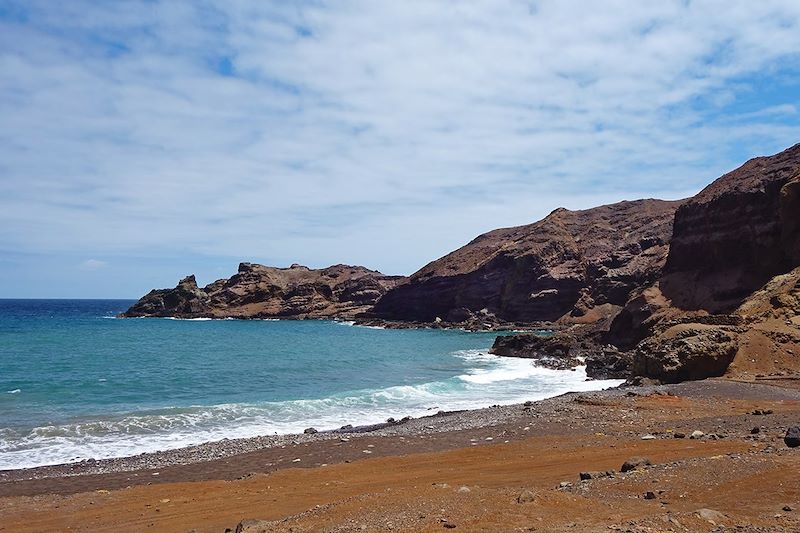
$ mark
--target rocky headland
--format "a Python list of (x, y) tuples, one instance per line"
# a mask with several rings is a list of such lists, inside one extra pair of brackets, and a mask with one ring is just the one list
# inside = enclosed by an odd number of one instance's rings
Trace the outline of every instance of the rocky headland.
[(228, 279), (220, 279), (202, 288), (198, 287), (194, 274), (182, 279), (175, 288), (154, 290), (147, 294), (121, 316), (126, 317), (230, 318), (250, 319), (277, 318), (352, 318), (368, 310), (390, 289), (402, 279), (358, 266), (336, 265), (322, 269), (312, 269), (297, 264), (287, 268), (278, 268), (249, 263), (240, 263), (237, 274)]
[(585, 364), (590, 377), (638, 376), (668, 383), (724, 375), (741, 379), (787, 377), (800, 370), (800, 263), (800, 143), (776, 155), (756, 158), (718, 179), (692, 198), (680, 201), (642, 200), (621, 202), (581, 211), (557, 209), (538, 223), (490, 231), (406, 278), (383, 275), (365, 268), (340, 265), (317, 270), (295, 265), (287, 269), (242, 263), (237, 274), (200, 289), (191, 275), (172, 289), (153, 290), (122, 316), (146, 316), (262, 318), (343, 318), (386, 327), (455, 327), (475, 330), (548, 329), (552, 335), (499, 336), (492, 351), (499, 355), (530, 358), (545, 366), (559, 368)]

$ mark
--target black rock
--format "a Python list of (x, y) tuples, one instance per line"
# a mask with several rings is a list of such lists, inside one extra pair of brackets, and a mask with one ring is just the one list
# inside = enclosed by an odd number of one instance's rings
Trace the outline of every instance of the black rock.
[(613, 471), (592, 471), (588, 472), (581, 472), (579, 475), (580, 480), (586, 480), (597, 479), (607, 477), (613, 477), (614, 473)]
[(792, 427), (789, 427), (784, 438), (785, 443), (788, 447), (793, 448), (800, 446), (800, 426), (796, 426)]
[(318, 430), (312, 427), (311, 427), (304, 429), (304, 434), (314, 434), (318, 433)]
[(634, 457), (625, 461), (621, 467), (621, 472), (628, 472), (644, 466), (647, 466), (652, 464), (648, 458), (640, 457)]

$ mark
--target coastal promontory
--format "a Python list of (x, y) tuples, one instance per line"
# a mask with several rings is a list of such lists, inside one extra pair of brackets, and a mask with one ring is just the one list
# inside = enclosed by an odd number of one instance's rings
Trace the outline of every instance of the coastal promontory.
[(312, 269), (299, 265), (283, 268), (270, 267), (251, 263), (241, 263), (236, 274), (228, 279), (220, 279), (204, 287), (199, 287), (193, 274), (184, 278), (174, 288), (152, 290), (121, 316), (126, 317), (229, 318), (294, 318), (353, 317), (371, 308), (379, 298), (403, 278), (387, 275), (360, 266), (336, 265), (322, 269)]

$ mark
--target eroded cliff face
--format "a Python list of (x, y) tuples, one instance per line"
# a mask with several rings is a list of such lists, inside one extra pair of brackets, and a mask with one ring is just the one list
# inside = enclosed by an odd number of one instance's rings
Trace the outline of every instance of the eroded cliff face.
[(121, 316), (127, 317), (154, 316), (188, 318), (210, 317), (215, 318), (324, 318), (330, 317), (351, 318), (371, 308), (378, 299), (402, 279), (357, 266), (337, 265), (322, 269), (311, 269), (296, 264), (286, 269), (241, 262), (237, 274), (228, 279), (218, 280), (203, 288), (198, 287), (194, 276), (185, 277), (174, 289), (152, 290)]
[(424, 267), (379, 300), (373, 312), (384, 319), (428, 322), (437, 318), (458, 323), (470, 314), (487, 313), (505, 321), (516, 322), (554, 321), (559, 320), (593, 322), (611, 314), (626, 302), (635, 289), (652, 284), (659, 276), (667, 256), (674, 212), (681, 203), (656, 200), (641, 200), (619, 203), (582, 211), (557, 210), (539, 222), (524, 226), (496, 230), (480, 236), (465, 246)]
[[(672, 236), (663, 240), (668, 253), (666, 263), (650, 283), (643, 283), (630, 289), (628, 300), (611, 322), (607, 332), (580, 333), (583, 339), (598, 340), (588, 353), (605, 353), (604, 344), (609, 343), (630, 355), (619, 360), (628, 360), (633, 374), (670, 382), (726, 375), (747, 379), (800, 373), (800, 361), (794, 356), (800, 348), (800, 295), (800, 175), (800, 144), (772, 156), (756, 158), (716, 180), (697, 195), (680, 205), (675, 212)], [(515, 345), (513, 339), (497, 339), (501, 345), (513, 344), (514, 355), (535, 358), (548, 357), (549, 339)], [(556, 335), (557, 346), (567, 345), (563, 338), (575, 338), (575, 328)], [(601, 286), (605, 278), (601, 277), (593, 286)], [(568, 356), (576, 355), (572, 346)]]
[(728, 312), (736, 308), (744, 299), (774, 276), (789, 271), (800, 262), (800, 143), (776, 155), (752, 159), (739, 168), (721, 177), (679, 208), (676, 213), (670, 251), (660, 289), (675, 307), (685, 310), (702, 310), (712, 313)]
[(663, 380), (696, 379), (723, 374), (751, 379), (756, 376), (779, 375), (800, 371), (800, 363), (793, 355), (800, 345), (798, 296), (800, 268), (800, 149), (800, 143), (774, 156), (756, 158), (718, 179), (677, 210), (669, 256), (661, 279), (629, 301), (614, 321), (607, 338), (626, 350), (641, 340), (634, 352), (634, 369), (636, 373)]

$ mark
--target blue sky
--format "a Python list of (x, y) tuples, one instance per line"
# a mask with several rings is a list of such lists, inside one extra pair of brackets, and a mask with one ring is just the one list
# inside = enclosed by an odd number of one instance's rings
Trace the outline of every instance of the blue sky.
[(201, 284), (232, 274), (242, 259), (281, 266), (296, 262), (318, 267), (341, 262), (360, 264), (394, 274), (407, 274), (489, 229), (533, 222), (559, 206), (575, 209), (640, 197), (681, 198), (695, 193), (711, 180), (753, 156), (774, 153), (800, 141), (800, 1), (725, 2), (604, 2), (602, 8), (572, 1), (378, 2), (157, 1), (65, 2), (0, 0), (0, 297), (137, 297), (153, 287), (171, 286), (185, 274), (196, 273)]

